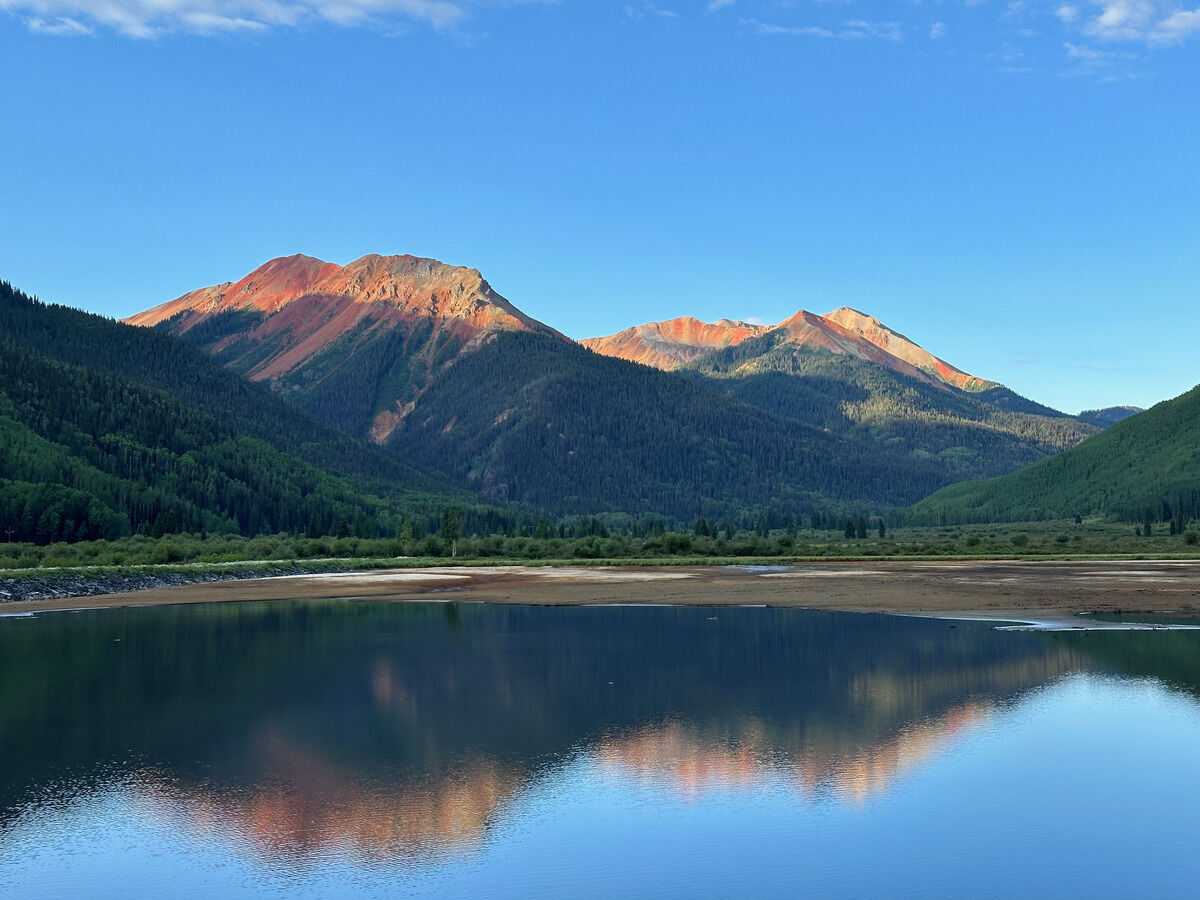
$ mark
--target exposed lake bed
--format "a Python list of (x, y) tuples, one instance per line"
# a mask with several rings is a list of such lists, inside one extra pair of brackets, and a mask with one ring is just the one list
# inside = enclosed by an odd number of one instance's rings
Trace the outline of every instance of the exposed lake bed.
[(80, 598), (65, 597), (4, 603), (4, 612), (236, 601), (337, 598), (407, 601), (458, 600), (491, 603), (542, 605), (662, 604), (692, 606), (760, 605), (848, 611), (1063, 622), (1085, 613), (1103, 616), (1153, 614), (1164, 618), (1200, 616), (1200, 560), (1002, 561), (799, 563), (787, 566), (453, 566), (330, 572), (183, 584)]

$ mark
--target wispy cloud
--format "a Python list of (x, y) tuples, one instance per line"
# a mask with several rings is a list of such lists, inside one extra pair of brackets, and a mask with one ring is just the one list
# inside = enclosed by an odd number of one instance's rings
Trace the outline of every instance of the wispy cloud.
[(639, 6), (627, 5), (624, 10), (626, 18), (635, 21), (647, 18), (679, 18), (679, 13), (672, 9), (658, 6), (648, 1)]
[(1080, 12), (1079, 7), (1072, 4), (1062, 4), (1056, 8), (1055, 13), (1056, 17), (1065, 24), (1072, 24), (1078, 19)]
[(1122, 50), (1102, 49), (1089, 45), (1064, 42), (1063, 47), (1072, 68), (1063, 74), (1070, 76), (1092, 76), (1104, 81), (1124, 81), (1138, 78), (1142, 75), (1131, 67), (1138, 59), (1138, 54)]
[(1190, 10), (1182, 7), (1174, 0), (1096, 0), (1094, 5), (1099, 7), (1099, 13), (1081, 20), (1084, 33), (1098, 40), (1109, 42), (1142, 42), (1152, 44), (1175, 44), (1200, 34), (1200, 7)]
[(42, 34), (83, 35), (104, 28), (133, 38), (154, 38), (173, 33), (210, 35), (252, 32), (324, 22), (343, 26), (392, 25), (403, 21), (420, 23), (438, 30), (454, 29), (482, 6), (505, 5), (505, 0), (0, 0), (0, 9), (22, 18), (29, 29)]
[(1024, 0), (1009, 0), (1002, 15), (1007, 19), (1023, 19), (1027, 14), (1029, 10), (1028, 5)]
[(1089, 63), (1094, 63), (1103, 61), (1107, 59), (1109, 54), (1091, 47), (1078, 45), (1068, 42), (1064, 43), (1068, 58)]
[(863, 20), (848, 20), (835, 27), (829, 27), (810, 25), (779, 25), (748, 18), (740, 20), (741, 25), (756, 34), (807, 37), (849, 39), (877, 39), (896, 42), (903, 40), (903, 29), (901, 23), (892, 21), (882, 22)]
[(930, 27), (929, 35), (930, 39), (936, 40), (945, 37), (947, 33), (947, 27), (944, 22), (937, 21), (933, 23)]
[(733, 6), (737, 0), (711, 0), (707, 5), (706, 12), (711, 13)]
[(29, 17), (26, 24), (31, 31), (42, 34), (65, 36), (77, 36), (91, 34), (93, 29), (74, 18), (63, 16), (51, 17), (53, 18)]

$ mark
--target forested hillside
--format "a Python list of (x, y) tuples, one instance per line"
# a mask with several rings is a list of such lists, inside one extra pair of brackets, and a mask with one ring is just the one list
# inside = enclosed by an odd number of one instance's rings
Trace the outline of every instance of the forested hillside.
[(1141, 408), (1133, 406), (1115, 406), (1099, 409), (1085, 410), (1079, 413), (1077, 418), (1101, 428), (1106, 428), (1143, 411)]
[(939, 463), (946, 482), (1003, 474), (1070, 447), (1096, 431), (1095, 427), (1029, 402), (1002, 387), (971, 393), (918, 380), (854, 357), (789, 343), (784, 332), (777, 330), (701, 357), (683, 371), (704, 376), (728, 396), (750, 403), (768, 412), (820, 426), (861, 445), (875, 447), (874, 452), (882, 459), (916, 458)]
[(1002, 478), (950, 486), (919, 502), (912, 510), (913, 521), (950, 523), (1021, 521), (1099, 514), (1140, 522), (1174, 521), (1178, 526), (1200, 516), (1200, 387), (1124, 420), (1070, 450)]
[(445, 479), (407, 464), (341, 432), (276, 397), (266, 386), (254, 384), (214, 362), (210, 356), (183, 341), (157, 330), (131, 326), (65, 306), (38, 302), (4, 282), (0, 282), (0, 336), (27, 350), (66, 363), (116, 375), (170, 393), (183, 403), (218, 412), (222, 422), (239, 433), (260, 438), (281, 450), (296, 454), (312, 464), (342, 474), (374, 478), (416, 490), (443, 490), (449, 487)]
[(687, 519), (789, 505), (802, 514), (813, 508), (911, 502), (948, 476), (936, 457), (884, 452), (878, 444), (839, 437), (798, 419), (773, 415), (717, 391), (710, 384), (595, 354), (574, 344), (539, 335), (502, 332), (448, 368), (418, 400), (388, 444), (391, 449), (426, 465), (437, 466), (494, 496), (513, 498), (563, 512), (652, 511)]
[[(447, 483), (342, 435), (245, 382), (177, 339), (61, 307), (44, 305), (0, 282), (0, 527), (8, 540), (46, 541), (118, 536), (132, 532), (233, 531), (248, 534), (286, 530), (322, 534), (354, 529), (363, 534), (390, 533), (406, 514), (436, 518), (439, 509), (456, 498), (428, 492)], [(322, 469), (326, 461), (341, 477)]]

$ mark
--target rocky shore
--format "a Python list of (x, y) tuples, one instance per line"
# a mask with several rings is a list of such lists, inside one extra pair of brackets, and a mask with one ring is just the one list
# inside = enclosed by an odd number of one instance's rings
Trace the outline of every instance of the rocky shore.
[(50, 573), (12, 578), (0, 578), (0, 604), (27, 601), (61, 599), (123, 593), (186, 585), (315, 573), (320, 570), (285, 565), (268, 569), (182, 572), (101, 573), (89, 574), (67, 573)]

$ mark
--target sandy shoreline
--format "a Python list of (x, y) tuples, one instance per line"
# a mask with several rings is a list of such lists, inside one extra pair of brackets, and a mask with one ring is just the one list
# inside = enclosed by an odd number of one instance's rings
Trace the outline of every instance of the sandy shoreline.
[(348, 598), (387, 601), (463, 601), (540, 605), (663, 604), (714, 606), (766, 605), (866, 612), (1059, 621), (1083, 612), (1200, 615), (1200, 561), (1136, 561), (1084, 562), (1017, 561), (828, 563), (775, 567), (593, 567), (564, 568), (503, 566), (412, 569), (299, 575), (191, 584), (126, 593), (5, 603), (0, 611), (7, 614), (73, 609), (266, 600)]

